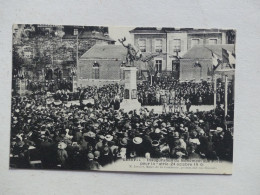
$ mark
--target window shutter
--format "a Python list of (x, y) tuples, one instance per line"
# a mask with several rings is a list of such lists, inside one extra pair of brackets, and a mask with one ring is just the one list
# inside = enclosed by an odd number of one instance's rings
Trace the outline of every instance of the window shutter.
[(181, 40), (181, 52), (184, 52), (185, 48), (184, 49), (185, 44), (184, 46), (184, 40)]
[(169, 53), (171, 53), (172, 55), (173, 52), (174, 40), (170, 40), (169, 49)]

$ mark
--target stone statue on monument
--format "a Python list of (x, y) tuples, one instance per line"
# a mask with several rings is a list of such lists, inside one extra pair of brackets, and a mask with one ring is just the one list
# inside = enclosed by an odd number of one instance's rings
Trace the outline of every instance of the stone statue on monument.
[(126, 59), (127, 64), (129, 63), (130, 66), (134, 66), (134, 61), (137, 61), (142, 59), (142, 54), (140, 50), (136, 48), (131, 44), (129, 43), (130, 44), (125, 44), (126, 39), (125, 37), (121, 39), (118, 39), (119, 42), (126, 48), (127, 48), (127, 52)]
[(153, 53), (149, 55), (145, 56), (141, 54), (143, 53), (137, 48), (131, 44), (125, 44), (126, 39), (125, 37), (117, 40), (126, 48), (127, 48), (127, 52), (126, 59), (127, 65), (129, 62), (129, 66), (135, 66), (134, 63), (134, 61), (141, 61), (146, 62), (150, 61), (155, 57), (160, 55), (162, 53)]

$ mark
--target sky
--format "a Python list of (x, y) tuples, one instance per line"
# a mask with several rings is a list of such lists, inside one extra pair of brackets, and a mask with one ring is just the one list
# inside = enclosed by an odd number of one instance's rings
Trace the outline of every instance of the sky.
[(121, 43), (117, 40), (125, 37), (126, 37), (126, 39), (125, 43), (129, 43), (133, 44), (133, 41), (129, 32), (131, 30), (135, 28), (136, 27), (119, 27), (116, 26), (112, 27), (108, 27), (109, 29), (109, 35), (112, 39), (116, 40), (116, 45), (120, 45)]

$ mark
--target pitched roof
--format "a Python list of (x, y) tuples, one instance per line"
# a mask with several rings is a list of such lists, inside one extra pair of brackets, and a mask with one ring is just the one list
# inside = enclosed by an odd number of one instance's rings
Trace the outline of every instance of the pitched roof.
[(150, 33), (148, 34), (153, 33), (165, 33), (163, 29), (161, 27), (160, 29), (153, 27), (136, 27), (138, 28), (134, 28), (134, 29), (128, 32), (133, 33)]
[(200, 33), (216, 33), (225, 32), (228, 30), (216, 29), (204, 29), (186, 28), (179, 28), (165, 27), (161, 28), (149, 27), (138, 27), (128, 32), (133, 33), (143, 33), (143, 34), (147, 33), (151, 34), (152, 33), (156, 34), (157, 33), (161, 33), (176, 32), (180, 32), (180, 31), (189, 33), (193, 34)]
[(190, 49), (186, 52), (182, 58), (183, 59), (196, 59), (194, 58), (203, 59), (210, 59), (212, 58), (212, 54), (211, 52), (215, 53), (217, 55), (222, 58), (222, 48), (223, 48), (231, 52), (235, 53), (235, 51), (234, 44), (223, 44), (221, 45), (201, 45), (195, 46)]
[(121, 45), (99, 45), (97, 44), (95, 45), (85, 53), (81, 56), (80, 60), (83, 59), (121, 59), (121, 60), (125, 59), (127, 51), (127, 49)]
[[(79, 35), (79, 39), (94, 39), (107, 41), (111, 42), (115, 42), (115, 40), (114, 40), (110, 37), (108, 35), (106, 36), (101, 33), (97, 32), (98, 33), (87, 32), (83, 32), (83, 33)], [(63, 36), (63, 39), (76, 39), (77, 37), (77, 35), (73, 35), (67, 34)]]

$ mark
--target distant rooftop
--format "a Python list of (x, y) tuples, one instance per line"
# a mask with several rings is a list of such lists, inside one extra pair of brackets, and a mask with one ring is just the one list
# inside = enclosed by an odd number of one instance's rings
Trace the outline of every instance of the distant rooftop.
[(121, 45), (99, 45), (97, 44), (95, 45), (85, 53), (81, 56), (80, 60), (83, 59), (119, 59), (124, 60), (126, 56), (127, 51), (125, 47)]
[(183, 31), (189, 33), (201, 33), (205, 32), (209, 33), (220, 32), (225, 32), (228, 30), (216, 29), (204, 29), (186, 28), (177, 28), (165, 27), (161, 28), (151, 27), (137, 27), (132, 30), (128, 32), (133, 33), (137, 33), (135, 34), (141, 33), (145, 34), (146, 33), (161, 33), (174, 32)]
[[(86, 31), (86, 32), (81, 33), (78, 38), (81, 39), (94, 39), (107, 41), (112, 42), (113, 42), (114, 44), (115, 40), (113, 40), (110, 36), (99, 32), (94, 32), (96, 33)], [(68, 35), (64, 35), (63, 38), (64, 39), (76, 39), (77, 37), (77, 35), (73, 35), (67, 34)]]
[(224, 44), (222, 45), (201, 45), (195, 46), (188, 50), (186, 54), (181, 58), (184, 59), (211, 59), (212, 57), (212, 52), (217, 55), (221, 58), (222, 58), (222, 48), (223, 48), (233, 53), (235, 53), (235, 49), (234, 44)]

